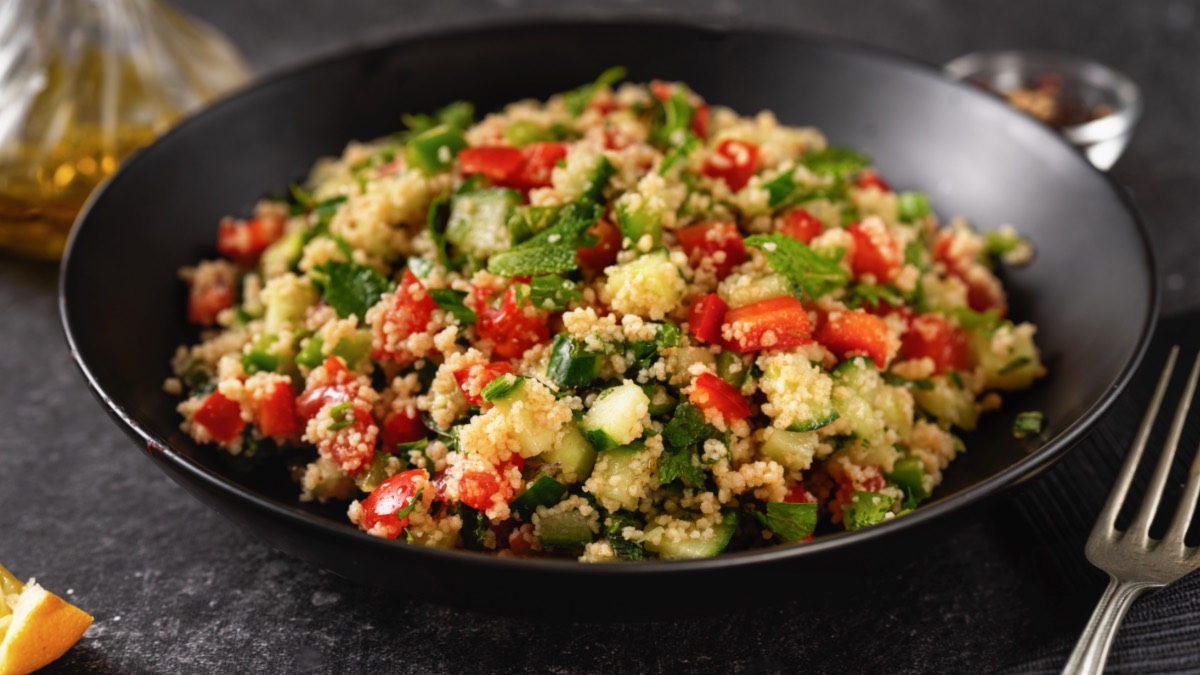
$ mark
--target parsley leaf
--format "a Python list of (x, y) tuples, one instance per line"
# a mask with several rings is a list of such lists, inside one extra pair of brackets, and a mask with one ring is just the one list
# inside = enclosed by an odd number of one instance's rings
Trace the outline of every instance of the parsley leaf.
[(688, 487), (699, 487), (703, 485), (705, 476), (703, 468), (693, 461), (696, 452), (688, 448), (680, 448), (672, 450), (665, 450), (658, 460), (658, 477), (661, 484), (665, 485), (679, 479)]
[(659, 175), (665, 175), (678, 163), (687, 159), (692, 153), (703, 145), (700, 139), (693, 133), (689, 131), (686, 135), (684, 142), (668, 151), (664, 156), (660, 164), (658, 171)]
[(464, 101), (455, 101), (436, 111), (431, 115), (426, 114), (404, 115), (402, 118), (408, 130), (400, 134), (400, 141), (407, 141), (419, 134), (434, 128), (440, 125), (444, 125), (461, 130), (465, 130), (474, 124), (474, 104)]
[(865, 304), (878, 309), (881, 302), (885, 302), (894, 307), (898, 307), (904, 304), (903, 298), (896, 290), (889, 286), (884, 286), (864, 284), (855, 284), (845, 302), (850, 309), (855, 309)]
[(869, 156), (849, 148), (830, 146), (824, 149), (811, 152), (804, 155), (801, 159), (801, 163), (814, 173), (843, 179), (870, 166), (871, 160)]
[(652, 144), (669, 147), (686, 144), (695, 110), (688, 100), (689, 88), (682, 83), (677, 83), (671, 96), (665, 101), (655, 100), (655, 120), (650, 130), (649, 139)]
[(470, 550), (481, 551), (486, 548), (487, 535), (491, 532), (490, 520), (482, 512), (460, 502), (457, 506), (457, 512), (463, 523), (460, 533), (464, 547)]
[(765, 515), (757, 511), (753, 512), (755, 516), (765, 528), (774, 533), (776, 537), (785, 542), (795, 542), (803, 540), (814, 532), (817, 521), (817, 503), (812, 503), (767, 502)]
[(349, 262), (328, 261), (314, 268), (313, 282), (322, 293), (325, 300), (342, 319), (354, 315), (363, 320), (368, 309), (377, 302), (382, 294), (391, 290), (393, 286), (389, 280), (373, 268)]
[(641, 560), (646, 558), (646, 554), (642, 544), (625, 539), (622, 531), (627, 527), (637, 528), (639, 524), (634, 518), (624, 513), (616, 512), (609, 515), (604, 524), (604, 533), (618, 558), (622, 560)]
[(440, 308), (446, 311), (456, 318), (460, 324), (467, 325), (476, 323), (477, 319), (476, 313), (465, 305), (463, 301), (468, 292), (445, 288), (427, 290), (431, 297)]
[(562, 94), (563, 101), (568, 111), (572, 117), (578, 117), (585, 109), (600, 88), (612, 85), (627, 77), (627, 69), (622, 66), (615, 66), (607, 69), (600, 74), (594, 82), (583, 85), (575, 89)]
[(1040, 411), (1024, 411), (1017, 415), (1013, 424), (1013, 433), (1014, 437), (1019, 439), (1038, 435), (1042, 433), (1044, 426), (1044, 414)]
[(396, 518), (402, 520), (410, 515), (418, 503), (422, 495), (424, 488), (420, 488), (413, 496), (410, 502), (396, 512)]
[(1015, 371), (1033, 362), (1032, 359), (1026, 356), (1020, 356), (1014, 358), (1001, 368), (999, 372), (1000, 375), (1004, 375)]
[(882, 522), (890, 511), (894, 498), (877, 492), (855, 491), (850, 501), (843, 505), (843, 517), (846, 530), (856, 530)]
[(772, 210), (822, 198), (840, 202), (846, 198), (844, 185), (837, 183), (831, 186), (807, 186), (800, 183), (795, 180), (793, 168), (789, 168), (767, 182), (762, 187), (767, 190), (769, 196), (768, 205)]
[(336, 431), (347, 428), (353, 424), (356, 420), (352, 404), (348, 401), (336, 405), (330, 409), (330, 416), (333, 421), (329, 424), (328, 429), (331, 431)]
[(840, 265), (838, 260), (826, 257), (818, 253), (800, 241), (779, 233), (747, 237), (744, 244), (761, 249), (765, 254), (772, 269), (786, 277), (809, 298), (815, 299), (845, 285), (850, 279), (849, 273)]

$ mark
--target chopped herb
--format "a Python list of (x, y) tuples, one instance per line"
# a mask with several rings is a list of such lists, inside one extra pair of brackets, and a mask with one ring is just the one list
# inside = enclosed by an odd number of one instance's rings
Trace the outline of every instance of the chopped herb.
[(396, 454), (406, 454), (417, 449), (423, 453), (428, 444), (427, 438), (414, 441), (397, 443), (393, 451)]
[(568, 205), (556, 214), (553, 224), (532, 237), (508, 250), (492, 255), (488, 261), (488, 269), (491, 273), (503, 276), (534, 276), (566, 272), (577, 268), (576, 248), (594, 243), (594, 236), (588, 235), (587, 231), (602, 215), (604, 207), (581, 200)]
[(925, 479), (926, 473), (923, 462), (918, 458), (910, 456), (897, 460), (894, 464), (893, 470), (887, 477), (906, 492), (905, 508), (914, 508), (922, 501), (930, 496), (930, 491), (926, 488)]
[(855, 284), (845, 302), (850, 309), (855, 309), (865, 304), (875, 308), (881, 308), (881, 303), (885, 302), (893, 307), (899, 307), (904, 304), (904, 300), (900, 293), (890, 286), (883, 286), (867, 284)]
[(417, 168), (427, 176), (445, 171), (450, 168), (455, 157), (462, 150), (468, 146), (461, 129), (447, 125), (439, 125), (410, 138), (405, 151), (405, 160), (408, 165)]
[(415, 276), (421, 279), (427, 278), (434, 268), (436, 264), (433, 260), (418, 256), (411, 256), (406, 260), (408, 269), (412, 271)]
[(616, 168), (607, 157), (601, 156), (596, 165), (580, 198), (583, 203), (604, 204), (604, 190), (612, 177), (616, 172)]
[(470, 325), (476, 323), (477, 319), (476, 313), (463, 303), (468, 292), (446, 288), (429, 289), (430, 296), (440, 308), (449, 313), (462, 325)]
[(817, 521), (817, 503), (767, 502), (765, 514), (756, 511), (752, 512), (762, 525), (773, 533), (781, 540), (785, 542), (795, 542), (804, 540), (812, 534), (815, 529)]
[(1042, 433), (1044, 426), (1044, 414), (1040, 411), (1024, 411), (1017, 415), (1013, 424), (1013, 434), (1015, 438), (1022, 439), (1031, 436), (1036, 436)]
[(925, 249), (921, 242), (915, 240), (910, 242), (905, 246), (904, 256), (906, 264), (910, 264), (922, 270), (926, 267), (925, 256)]
[(597, 92), (604, 87), (610, 87), (627, 76), (627, 69), (621, 66), (614, 66), (603, 71), (594, 82), (583, 85), (575, 89), (562, 94), (563, 101), (565, 106), (572, 117), (578, 117), (587, 107)]
[(552, 345), (547, 370), (547, 376), (561, 387), (574, 388), (590, 385), (599, 373), (600, 364), (599, 355), (587, 352), (582, 342), (573, 339), (565, 333), (557, 335)]
[(708, 424), (702, 411), (692, 403), (684, 402), (678, 406), (672, 419), (668, 422), (663, 431), (664, 438), (668, 446), (675, 448), (687, 448), (697, 443), (717, 435), (715, 428)]
[(700, 139), (693, 133), (689, 131), (684, 142), (677, 146), (672, 148), (665, 154), (658, 171), (659, 175), (667, 175), (670, 170), (678, 163), (687, 159), (692, 153), (703, 145)]
[(1010, 373), (1032, 363), (1032, 359), (1026, 356), (1020, 356), (1013, 359), (1003, 366), (999, 372), (1002, 375)]
[(522, 377), (512, 377), (503, 375), (494, 379), (482, 388), (480, 395), (486, 401), (493, 402), (507, 397), (513, 393), (521, 387), (526, 378)]
[(609, 514), (604, 524), (604, 533), (618, 558), (622, 560), (641, 560), (646, 558), (646, 554), (642, 544), (628, 540), (624, 537), (623, 532), (626, 527), (638, 528), (639, 524), (635, 518), (623, 512), (617, 512)]
[(431, 202), (426, 221), (427, 229), (435, 245), (439, 262), (449, 268), (457, 267), (460, 260), (451, 259), (448, 252), (446, 233), (451, 213), (451, 200), (450, 195), (444, 194), (437, 197)]
[(843, 179), (870, 166), (871, 160), (869, 156), (849, 148), (831, 146), (824, 149), (811, 152), (804, 155), (801, 159), (801, 163), (814, 173)]
[(490, 521), (483, 513), (463, 503), (458, 503), (457, 508), (457, 513), (461, 518), (463, 523), (460, 533), (464, 547), (470, 550), (481, 551), (486, 549), (487, 536), (491, 533)]
[(999, 258), (1016, 250), (1027, 242), (1015, 232), (1007, 229), (996, 231), (991, 231), (983, 233), (983, 239), (986, 253), (990, 256)]
[(911, 223), (930, 214), (931, 210), (928, 197), (924, 193), (912, 191), (902, 192), (897, 195), (897, 204), (899, 217), (902, 222)]
[(400, 135), (400, 141), (409, 142), (413, 137), (439, 126), (444, 126), (461, 130), (465, 130), (474, 124), (474, 104), (464, 101), (455, 101), (438, 110), (432, 115), (423, 114), (411, 115), (404, 115), (402, 119), (408, 130)]
[(555, 222), (562, 207), (557, 205), (551, 206), (534, 206), (530, 205), (510, 209), (506, 219), (506, 226), (510, 233), (512, 241), (517, 244), (523, 242), (538, 233), (546, 229)]
[(321, 364), (324, 359), (323, 350), (323, 338), (319, 335), (312, 335), (308, 339), (295, 358), (296, 363), (311, 368), (315, 368)]
[(668, 147), (685, 144), (695, 110), (689, 101), (689, 89), (685, 84), (677, 83), (671, 96), (666, 101), (655, 101), (656, 114), (654, 123), (651, 128), (649, 141), (659, 146)]
[(857, 530), (883, 521), (895, 500), (894, 498), (877, 492), (855, 491), (850, 501), (843, 505), (843, 520), (847, 530)]
[(786, 277), (809, 298), (815, 299), (845, 285), (849, 280), (849, 273), (841, 267), (838, 260), (826, 257), (818, 253), (800, 241), (779, 233), (756, 235), (746, 238), (745, 244), (763, 250), (772, 269)]
[(830, 186), (806, 186), (796, 181), (794, 175), (794, 168), (789, 168), (767, 182), (762, 187), (767, 190), (769, 196), (768, 206), (773, 210), (817, 199), (841, 200), (845, 198), (845, 187), (840, 182)]
[(420, 488), (413, 496), (410, 502), (396, 512), (397, 519), (402, 520), (410, 515), (418, 503), (422, 495), (424, 488)]
[(271, 334), (265, 334), (256, 341), (248, 352), (242, 355), (241, 362), (246, 374), (251, 375), (260, 372), (274, 372), (280, 367), (281, 357), (277, 354), (271, 353), (270, 348), (278, 340), (278, 336)]
[(330, 417), (333, 421), (329, 424), (328, 429), (332, 431), (337, 431), (351, 426), (357, 420), (353, 408), (353, 404), (347, 401), (336, 405), (330, 409)]
[(381, 296), (392, 289), (393, 283), (373, 268), (350, 262), (329, 261), (315, 267), (312, 279), (314, 283), (322, 293), (324, 299), (342, 319), (353, 315), (364, 321), (368, 309), (379, 301)]
[(567, 489), (565, 485), (547, 475), (541, 475), (523, 493), (515, 498), (510, 504), (511, 510), (523, 519), (528, 520), (536, 511), (539, 506), (547, 507), (557, 503), (566, 495)]
[(964, 307), (951, 310), (950, 316), (957, 320), (960, 327), (969, 331), (979, 330), (989, 333), (997, 328), (1001, 321), (999, 310), (994, 309), (980, 313)]
[(518, 305), (522, 302), (527, 293), (531, 303), (537, 309), (552, 311), (560, 311), (566, 309), (569, 303), (581, 301), (583, 297), (575, 282), (556, 275), (545, 275), (532, 277), (530, 284), (520, 284), (516, 285)]
[(965, 388), (965, 386), (960, 373), (954, 370), (948, 370), (947, 374), (949, 378), (953, 383), (955, 387), (961, 390)]
[(925, 378), (914, 380), (909, 380), (901, 377), (893, 373), (885, 373), (884, 376), (887, 383), (893, 386), (907, 386), (922, 390), (931, 390), (935, 387), (931, 379)]
[(687, 487), (697, 488), (702, 486), (704, 482), (704, 470), (697, 462), (692, 461), (696, 454), (692, 449), (684, 447), (675, 449), (664, 450), (658, 461), (658, 478), (660, 483), (665, 485), (679, 479)]

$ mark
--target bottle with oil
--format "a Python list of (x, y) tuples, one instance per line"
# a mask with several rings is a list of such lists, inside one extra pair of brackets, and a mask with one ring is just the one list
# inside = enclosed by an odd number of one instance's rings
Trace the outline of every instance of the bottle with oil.
[(248, 71), (229, 41), (209, 27), (158, 0), (0, 0), (0, 249), (23, 256), (53, 260), (61, 256), (73, 221), (93, 189), (115, 171), (122, 158), (149, 142), (189, 111), (245, 82)]

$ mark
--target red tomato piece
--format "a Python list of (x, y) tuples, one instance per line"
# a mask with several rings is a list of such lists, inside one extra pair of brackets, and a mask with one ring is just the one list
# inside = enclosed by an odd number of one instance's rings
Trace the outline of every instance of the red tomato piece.
[(395, 452), (397, 445), (421, 440), (427, 437), (428, 431), (419, 415), (401, 411), (389, 413), (385, 419), (380, 433), (384, 451), (389, 452)]
[(739, 391), (727, 382), (712, 374), (705, 372), (696, 377), (688, 401), (702, 409), (719, 413), (727, 423), (749, 417), (752, 413), (751, 409)]
[(353, 375), (348, 371), (340, 358), (332, 355), (327, 357), (321, 367), (326, 370), (326, 379), (331, 382), (307, 389), (296, 399), (295, 410), (302, 420), (307, 420), (313, 417), (328, 403), (338, 404), (351, 400), (350, 385), (354, 379)]
[(817, 501), (815, 497), (807, 490), (803, 482), (798, 482), (789, 489), (782, 501), (789, 503), (812, 503)]
[(665, 101), (671, 98), (674, 94), (676, 86), (675, 84), (659, 80), (651, 80), (649, 87), (653, 96), (661, 101)]
[(786, 296), (761, 301), (730, 310), (726, 313), (721, 334), (728, 347), (741, 353), (770, 349), (786, 349), (808, 343), (812, 341), (810, 320), (806, 311), (798, 299)]
[(283, 382), (276, 382), (272, 388), (268, 396), (258, 403), (256, 422), (259, 431), (266, 436), (284, 436), (297, 435), (303, 431), (303, 422), (297, 414), (296, 403), (296, 398), (290, 384)]
[(504, 146), (485, 146), (462, 149), (458, 156), (462, 172), (466, 175), (482, 174), (496, 184), (505, 184), (519, 171), (524, 161), (524, 157), (520, 149)]
[(884, 283), (893, 279), (900, 272), (904, 262), (903, 252), (896, 240), (881, 221), (872, 219), (862, 223), (855, 223), (848, 226), (847, 230), (854, 239), (855, 245), (853, 256), (851, 260), (851, 267), (856, 279), (868, 274), (873, 276), (877, 282)]
[(832, 311), (815, 334), (816, 340), (836, 354), (843, 360), (855, 356), (865, 355), (873, 359), (879, 368), (884, 368), (888, 357), (889, 332), (886, 321), (862, 310)]
[(401, 282), (385, 311), (378, 315), (373, 323), (374, 343), (383, 346), (372, 349), (372, 356), (378, 360), (391, 359), (405, 366), (416, 360), (403, 344), (412, 334), (426, 330), (437, 305), (425, 287), (413, 274), (411, 270), (406, 269)]
[(711, 115), (711, 110), (709, 105), (705, 104), (701, 104), (695, 108), (691, 124), (692, 131), (702, 139), (706, 138)]
[(703, 169), (705, 175), (714, 178), (724, 180), (731, 190), (736, 192), (743, 188), (757, 169), (759, 162), (759, 148), (754, 144), (734, 139), (726, 139), (718, 145), (715, 152), (708, 159)]
[(343, 471), (351, 475), (358, 473), (370, 463), (374, 455), (378, 431), (371, 413), (358, 407), (353, 407), (354, 420), (350, 426), (336, 431), (332, 438), (318, 443), (318, 450), (325, 449)]
[(189, 281), (188, 314), (188, 321), (195, 324), (210, 325), (216, 322), (218, 313), (234, 305), (236, 280), (232, 271), (227, 266), (212, 266), (197, 274)]
[(385, 480), (362, 501), (362, 519), (360, 525), (363, 530), (370, 531), (374, 529), (376, 534), (380, 534), (390, 539), (397, 538), (409, 522), (409, 516), (397, 517), (397, 513), (412, 504), (418, 491), (423, 488), (427, 481), (427, 475), (424, 469), (413, 469), (395, 475)]
[(522, 162), (519, 169), (503, 183), (507, 186), (525, 191), (535, 188), (545, 187), (551, 185), (551, 173), (558, 161), (566, 157), (568, 147), (564, 144), (553, 142), (536, 142), (521, 148)]
[(940, 373), (949, 370), (965, 371), (970, 369), (970, 355), (966, 336), (962, 330), (950, 324), (940, 316), (933, 314), (922, 314), (913, 318), (908, 331), (903, 335), (899, 356), (904, 359), (930, 358), (935, 366), (935, 372)]
[(531, 347), (549, 339), (548, 317), (546, 312), (534, 309), (527, 305), (517, 306), (514, 286), (509, 286), (505, 292), (499, 309), (487, 307), (478, 312), (478, 320), (475, 328), (481, 338), (491, 340), (494, 345), (494, 353), (503, 358), (512, 359), (520, 356)]
[(459, 481), (458, 489), (459, 493), (459, 501), (481, 511), (485, 511), (492, 507), (495, 496), (499, 494), (506, 502), (512, 497), (512, 488), (501, 480), (500, 476), (496, 472), (476, 471), (465, 471)]
[(824, 224), (804, 208), (797, 207), (789, 210), (783, 214), (783, 223), (780, 229), (781, 233), (806, 244), (824, 231)]
[(718, 344), (722, 343), (721, 328), (729, 306), (716, 294), (708, 294), (694, 299), (689, 312), (689, 327), (692, 334), (702, 342), (713, 344)]
[(577, 249), (576, 257), (581, 267), (598, 273), (615, 262), (617, 256), (622, 246), (622, 236), (620, 230), (608, 220), (601, 218), (588, 229), (588, 234), (596, 236), (599, 240), (593, 246)]
[(218, 229), (217, 248), (220, 255), (244, 263), (251, 264), (259, 258), (264, 250), (282, 235), (285, 222), (279, 218), (260, 217), (249, 220), (243, 220), (226, 217), (220, 222)]
[(699, 265), (704, 258), (711, 260), (718, 279), (723, 279), (737, 266), (746, 261), (746, 251), (743, 239), (736, 225), (732, 223), (705, 223), (679, 229), (676, 233), (680, 244), (689, 257), (694, 267)]
[(470, 404), (479, 405), (484, 401), (480, 396), (481, 390), (498, 377), (508, 374), (515, 374), (514, 370), (508, 362), (494, 362), (486, 364), (477, 364), (456, 370), (453, 374), (461, 390)]
[(204, 427), (212, 438), (220, 442), (229, 442), (236, 438), (241, 432), (245, 423), (241, 416), (241, 406), (216, 390), (208, 395), (194, 415), (194, 421)]
[(856, 181), (856, 185), (861, 189), (876, 188), (884, 192), (892, 192), (891, 186), (874, 170), (867, 170), (860, 173)]

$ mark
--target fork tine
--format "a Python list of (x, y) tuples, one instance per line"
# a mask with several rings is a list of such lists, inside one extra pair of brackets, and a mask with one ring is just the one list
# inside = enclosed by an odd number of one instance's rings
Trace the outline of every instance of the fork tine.
[(1114, 483), (1112, 490), (1094, 526), (1093, 535), (1102, 533), (1107, 536), (1113, 532), (1118, 513), (1125, 500), (1146, 445), (1172, 375), (1179, 351), (1178, 346), (1174, 346), (1170, 351), (1162, 373), (1139, 430)]
[(1127, 531), (1144, 541), (1148, 539), (1150, 526), (1157, 511), (1184, 425), (1200, 375), (1200, 356), (1198, 356), (1181, 397), (1164, 446), (1150, 483), (1134, 520)]
[[(1200, 449), (1198, 449), (1188, 473), (1188, 478), (1184, 492), (1165, 537), (1165, 541), (1182, 546), (1194, 514), (1200, 495)], [(1200, 371), (1200, 353), (1198, 353), (1196, 364), (1193, 368), (1190, 384), (1194, 384), (1197, 378), (1197, 371)]]

